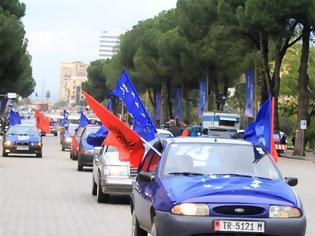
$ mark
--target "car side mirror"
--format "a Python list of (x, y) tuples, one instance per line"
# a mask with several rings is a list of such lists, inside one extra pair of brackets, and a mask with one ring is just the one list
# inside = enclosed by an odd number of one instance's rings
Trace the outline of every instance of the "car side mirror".
[(138, 174), (138, 178), (140, 181), (147, 182), (151, 182), (155, 181), (155, 177), (152, 173), (148, 172), (141, 172)]
[(95, 147), (94, 150), (94, 156), (99, 155), (101, 155), (101, 151), (102, 147)]
[(298, 179), (293, 177), (285, 177), (285, 180), (289, 186), (296, 186), (298, 183)]

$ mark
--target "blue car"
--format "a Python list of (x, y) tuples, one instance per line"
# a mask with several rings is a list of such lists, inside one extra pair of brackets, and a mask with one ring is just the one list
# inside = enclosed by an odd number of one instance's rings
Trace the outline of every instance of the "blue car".
[(181, 236), (240, 235), (291, 236), (305, 236), (306, 224), (306, 217), (300, 199), (291, 187), (297, 184), (297, 178), (283, 178), (271, 157), (265, 153), (264, 149), (244, 141), (229, 139), (207, 138), (197, 137), (199, 138), (170, 138), (161, 140), (154, 144), (154, 148), (160, 152), (161, 156), (152, 149), (148, 151), (139, 168), (137, 176), (134, 182), (131, 196), (132, 236), (143, 236), (149, 233), (153, 236)]
[(17, 125), (15, 126), (11, 126), (8, 130), (4, 136), (3, 141), (3, 156), (5, 157), (12, 153), (25, 154), (36, 154), (37, 157), (42, 157), (42, 139), (39, 131), (36, 127), (32, 126), (24, 125)]
[(94, 150), (94, 146), (90, 145), (87, 141), (87, 137), (92, 133), (96, 133), (100, 128), (100, 126), (92, 125), (87, 125), (83, 130), (80, 139), (78, 149), (78, 163), (77, 170), (79, 171), (83, 171), (83, 168), (86, 166), (92, 167), (93, 166)]

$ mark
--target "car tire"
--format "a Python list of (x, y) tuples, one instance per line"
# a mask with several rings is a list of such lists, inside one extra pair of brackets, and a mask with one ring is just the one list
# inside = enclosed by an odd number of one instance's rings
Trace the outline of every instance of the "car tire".
[(62, 147), (62, 151), (65, 151), (65, 149), (66, 148)]
[(92, 194), (93, 196), (97, 196), (97, 184), (95, 183), (95, 179), (93, 175), (92, 180)]
[(154, 217), (153, 220), (151, 228), (151, 234), (150, 232), (151, 236), (159, 236), (159, 234), (156, 226), (155, 219)]
[(8, 154), (4, 152), (2, 154), (3, 157), (8, 157)]
[(58, 133), (56, 132), (55, 131), (54, 136), (58, 136)]
[(77, 169), (79, 171), (83, 171), (83, 166), (78, 160), (78, 164)]
[(104, 194), (101, 186), (101, 181), (99, 176), (99, 182), (97, 186), (97, 202), (100, 203), (107, 203), (108, 201), (109, 196), (108, 194)]
[(42, 152), (38, 153), (36, 153), (36, 157), (42, 158)]
[(146, 231), (141, 228), (137, 219), (134, 210), (132, 213), (132, 221), (131, 232), (131, 236), (146, 236), (149, 234)]

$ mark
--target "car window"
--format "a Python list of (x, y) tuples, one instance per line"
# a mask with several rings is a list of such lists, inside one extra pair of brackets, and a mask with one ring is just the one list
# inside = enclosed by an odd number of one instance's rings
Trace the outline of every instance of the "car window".
[(155, 172), (156, 168), (157, 170), (158, 163), (160, 159), (160, 157), (155, 151), (151, 157), (151, 160), (148, 167), (147, 172)]
[(77, 137), (81, 137), (83, 132), (83, 128), (79, 128), (76, 133), (75, 136)]
[(96, 133), (99, 129), (101, 127), (87, 127), (85, 130), (82, 138), (85, 139), (86, 139), (88, 135), (92, 133)]
[(155, 152), (151, 149), (146, 155), (142, 164), (140, 167), (140, 171), (143, 172), (147, 172), (151, 159), (154, 153)]
[[(156, 151), (152, 149), (150, 149), (145, 156), (144, 160), (141, 166), (140, 167), (140, 171), (145, 172), (154, 172), (156, 169), (158, 165), (160, 159), (160, 155), (156, 153)], [(155, 149), (161, 153), (162, 153), (163, 148), (160, 141), (157, 141), (153, 146)]]
[(116, 147), (112, 146), (106, 146), (106, 147), (105, 151), (108, 152), (118, 152), (118, 149)]
[(272, 161), (262, 148), (249, 145), (224, 144), (190, 143), (179, 143), (177, 144), (171, 144), (167, 155), (163, 173), (166, 175), (170, 175), (170, 173), (196, 173), (205, 175), (226, 174), (246, 175), (272, 179), (278, 179), (282, 177)]

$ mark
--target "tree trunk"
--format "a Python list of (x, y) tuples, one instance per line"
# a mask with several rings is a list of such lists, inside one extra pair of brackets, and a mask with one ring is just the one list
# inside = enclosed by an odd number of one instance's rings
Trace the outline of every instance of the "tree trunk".
[[(303, 34), (302, 41), (302, 51), (301, 55), (299, 71), (298, 86), (298, 117), (297, 122), (300, 126), (300, 120), (307, 120), (308, 116), (309, 100), (309, 95), (308, 86), (309, 82), (308, 69), (309, 49), (310, 31), (310, 27), (305, 24), (302, 33)], [(302, 131), (299, 126), (298, 130), (295, 141), (295, 145), (293, 155), (304, 155), (304, 148), (302, 144), (302, 140), (304, 139), (304, 135), (303, 131)]]
[(168, 113), (169, 111), (168, 93), (167, 81), (168, 80), (164, 79), (161, 82), (161, 124), (162, 124), (168, 121), (169, 119)]
[(169, 105), (168, 108), (169, 111), (168, 116), (169, 117), (172, 119), (174, 119), (173, 111), (172, 102), (172, 89), (171, 84), (169, 79), (167, 82), (168, 93), (167, 93)]
[(273, 77), (273, 95), (275, 99), (274, 116), (274, 129), (276, 130), (280, 130), (279, 116), (278, 107), (278, 99), (280, 91), (280, 76), (281, 66), (283, 58), (284, 53), (281, 50), (281, 43), (279, 42), (277, 46), (277, 48), (275, 56), (275, 61)]
[(272, 93), (272, 88), (271, 81), (269, 64), (268, 53), (268, 34), (265, 32), (260, 32), (260, 50), (262, 57), (263, 75), (263, 80), (265, 80), (266, 85), (268, 93)]

